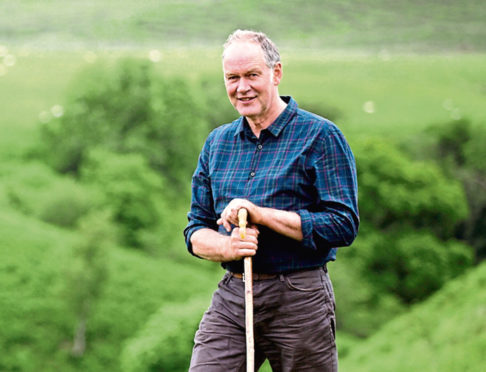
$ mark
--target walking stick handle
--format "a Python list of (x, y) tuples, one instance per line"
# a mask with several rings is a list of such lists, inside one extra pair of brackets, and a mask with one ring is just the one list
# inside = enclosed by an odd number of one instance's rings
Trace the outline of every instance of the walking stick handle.
[(238, 212), (238, 219), (240, 231), (240, 235), (241, 239), (245, 239), (246, 235), (246, 230), (248, 213), (247, 209), (243, 208), (240, 208)]
[[(254, 372), (254, 347), (253, 324), (253, 290), (252, 285), (253, 281), (252, 274), (252, 257), (244, 257), (244, 270), (245, 292), (245, 319), (246, 337), (247, 365), (247, 372)], [(238, 219), (240, 231), (240, 236), (243, 240), (246, 236), (246, 231), (248, 212), (245, 208), (241, 208), (238, 212)]]

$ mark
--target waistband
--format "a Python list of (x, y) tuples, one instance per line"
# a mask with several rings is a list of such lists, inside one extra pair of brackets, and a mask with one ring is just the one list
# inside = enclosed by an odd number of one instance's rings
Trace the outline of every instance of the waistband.
[[(253, 281), (268, 280), (274, 279), (279, 277), (282, 275), (287, 275), (296, 272), (318, 270), (323, 269), (327, 274), (327, 267), (325, 264), (324, 266), (313, 268), (298, 270), (288, 272), (271, 274), (263, 273), (257, 273), (253, 272), (252, 277)], [(229, 274), (235, 278), (244, 280), (244, 274), (242, 273), (236, 273), (229, 271), (228, 272)]]

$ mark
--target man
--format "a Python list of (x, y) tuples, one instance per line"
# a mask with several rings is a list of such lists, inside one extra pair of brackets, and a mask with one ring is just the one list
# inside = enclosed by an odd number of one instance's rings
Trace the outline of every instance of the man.
[[(229, 100), (242, 117), (211, 132), (203, 148), (193, 177), (191, 210), (188, 214), (189, 222), (184, 232), (189, 252), (200, 258), (218, 262), (227, 270), (196, 333), (190, 371), (213, 372), (245, 371), (245, 325), (243, 269), (243, 256), (253, 256), (254, 302), (255, 370), (268, 358), (274, 371), (337, 371), (337, 361), (333, 288), (327, 273), (326, 262), (335, 259), (336, 247), (350, 245), (356, 236), (358, 228), (357, 187), (354, 157), (341, 132), (330, 121), (300, 109), (291, 97), (279, 97), (278, 88), (283, 72), (278, 51), (272, 41), (262, 33), (238, 30), (230, 35), (224, 47), (223, 60), (224, 80)], [(245, 239), (241, 239), (237, 225), (237, 213), (240, 208), (248, 209), (250, 224)]]

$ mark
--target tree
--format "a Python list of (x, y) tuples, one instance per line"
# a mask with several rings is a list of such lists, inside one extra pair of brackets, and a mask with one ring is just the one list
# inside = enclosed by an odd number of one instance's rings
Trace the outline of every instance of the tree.
[(41, 126), (42, 143), (40, 152), (49, 164), (62, 173), (71, 173), (77, 176), (91, 149), (101, 147), (114, 153), (138, 153), (145, 158), (150, 166), (168, 180), (167, 186), (177, 194), (188, 189), (188, 183), (204, 138), (208, 131), (207, 123), (200, 114), (201, 110), (186, 81), (181, 78), (162, 76), (156, 73), (148, 62), (131, 59), (124, 59), (111, 66), (101, 63), (85, 71), (75, 82), (64, 111), (64, 115)]
[(355, 257), (363, 276), (370, 280), (379, 291), (385, 291), (397, 296), (405, 303), (415, 302), (423, 299), (439, 288), (447, 280), (459, 274), (472, 263), (472, 251), (470, 247), (454, 239), (454, 230), (467, 217), (468, 211), (466, 196), (459, 181), (448, 178), (433, 162), (413, 161), (396, 146), (384, 139), (370, 138), (356, 144), (353, 148), (356, 154), (358, 174), (360, 215), (362, 223), (355, 251), (343, 250), (343, 254)]
[(95, 308), (96, 302), (102, 295), (104, 285), (107, 278), (107, 270), (106, 251), (113, 240), (113, 234), (111, 225), (108, 216), (106, 212), (94, 212), (84, 217), (83, 217), (79, 224), (79, 232), (81, 236), (73, 248), (73, 261), (69, 266), (67, 270), (65, 292), (67, 301), (74, 314), (76, 323), (71, 350), (71, 354), (76, 357), (82, 357), (85, 351), (87, 342), (86, 335), (88, 321)]
[(446, 173), (462, 182), (466, 195), (470, 212), (467, 218), (460, 225), (456, 231), (456, 236), (465, 240), (474, 247), (476, 261), (486, 259), (486, 164), (484, 160), (486, 156), (486, 127), (482, 125), (474, 125), (466, 119), (444, 123), (428, 128), (427, 134), (432, 137), (432, 142), (429, 146), (429, 156), (437, 161)]
[(164, 211), (168, 209), (165, 201), (167, 197), (166, 188), (162, 178), (149, 166), (147, 160), (141, 155), (136, 153), (122, 154), (114, 153), (100, 149), (93, 149), (86, 157), (81, 170), (81, 180), (85, 183), (98, 190), (100, 194), (100, 203), (101, 207), (111, 211), (113, 222), (118, 225), (123, 245), (138, 247), (143, 247), (143, 233), (153, 228), (162, 222)]
[(357, 156), (358, 180), (360, 196), (360, 211), (364, 224), (368, 223), (378, 230), (402, 229), (407, 226), (416, 229), (423, 229), (431, 231), (440, 238), (447, 239), (453, 234), (454, 228), (457, 224), (466, 218), (468, 211), (467, 201), (462, 186), (458, 180), (451, 179), (446, 176), (439, 166), (430, 161), (412, 161), (407, 154), (388, 141), (377, 138), (370, 138), (356, 144), (353, 148)]

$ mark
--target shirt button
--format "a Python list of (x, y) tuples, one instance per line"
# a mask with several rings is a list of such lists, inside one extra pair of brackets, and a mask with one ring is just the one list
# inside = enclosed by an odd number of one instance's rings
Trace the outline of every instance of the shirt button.
[(251, 173), (250, 171), (250, 176), (253, 177), (255, 176), (255, 172), (253, 170)]
[(258, 149), (259, 150), (260, 150), (264, 147), (260, 144), (259, 143), (257, 147)]

